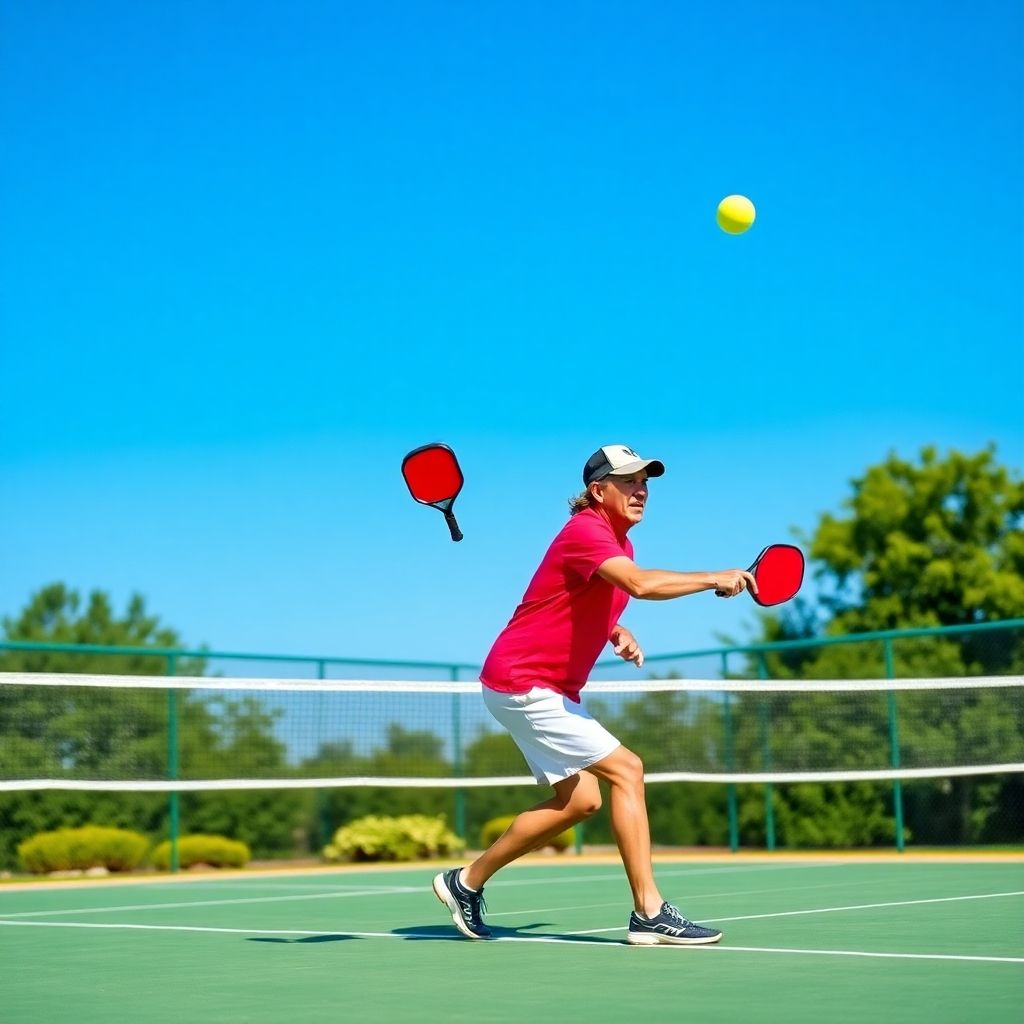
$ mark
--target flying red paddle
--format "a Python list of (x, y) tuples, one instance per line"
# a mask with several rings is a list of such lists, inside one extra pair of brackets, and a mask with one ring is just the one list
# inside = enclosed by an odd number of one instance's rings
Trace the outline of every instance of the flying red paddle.
[(452, 510), (452, 506), (464, 483), (463, 475), (455, 455), (451, 448), (443, 443), (435, 442), (415, 449), (406, 455), (402, 463), (402, 474), (412, 496), (416, 501), (436, 508), (444, 514), (453, 541), (461, 541), (463, 537)]
[(757, 583), (758, 590), (756, 594), (751, 590), (751, 596), (756, 603), (762, 606), (773, 606), (789, 600), (795, 596), (802, 584), (804, 569), (804, 556), (799, 548), (788, 544), (773, 544), (763, 550), (748, 570), (754, 577)]

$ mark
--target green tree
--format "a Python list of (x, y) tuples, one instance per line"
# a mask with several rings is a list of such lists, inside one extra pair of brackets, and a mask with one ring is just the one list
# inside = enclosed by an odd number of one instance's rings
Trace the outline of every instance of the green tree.
[[(820, 595), (817, 608), (798, 601), (777, 616), (765, 615), (761, 620), (762, 640), (804, 639), (900, 628), (974, 624), (1024, 616), (1024, 486), (1019, 474), (997, 463), (995, 446), (974, 454), (951, 452), (942, 457), (934, 447), (924, 448), (915, 462), (892, 455), (851, 481), (852, 492), (838, 513), (826, 513), (806, 541)], [(990, 693), (965, 694), (954, 710), (930, 694), (899, 694), (902, 763), (935, 763), (935, 757), (985, 762), (982, 752), (997, 750), (1002, 758), (1024, 747), (1024, 712)], [(988, 779), (961, 777), (907, 785), (907, 822), (918, 839), (968, 842), (1008, 838), (1006, 823), (1015, 817), (1007, 802), (1020, 799), (1012, 778)], [(1019, 672), (1024, 668), (1024, 630), (908, 639), (892, 644), (893, 665), (898, 676), (963, 676)], [(876, 642), (815, 647), (766, 655), (763, 667), (774, 678), (878, 678), (887, 672), (884, 646)], [(865, 821), (877, 822), (872, 834), (884, 835), (878, 811), (887, 794), (879, 786), (846, 787), (844, 800), (832, 792), (780, 787), (774, 794), (780, 831), (813, 840), (816, 828), (794, 827), (800, 807), (828, 806), (831, 817), (845, 803)], [(877, 765), (887, 763), (885, 734), (864, 735), (856, 715), (840, 716), (822, 730), (821, 709), (799, 717), (808, 733), (800, 742), (828, 742), (828, 732), (844, 751), (858, 750)], [(844, 824), (832, 832), (854, 835)], [(835, 750), (840, 767), (849, 757)], [(757, 675), (753, 662), (743, 674)]]
[[(147, 612), (144, 598), (137, 594), (131, 596), (123, 615), (116, 614), (106, 593), (95, 589), (84, 603), (78, 591), (69, 589), (62, 582), (44, 586), (34, 594), (18, 616), (0, 618), (0, 629), (5, 640), (43, 642), (56, 644), (113, 646), (123, 648), (180, 648), (179, 635)], [(142, 653), (124, 654), (103, 654), (91, 652), (21, 651), (0, 651), (0, 670), (30, 672), (80, 672), (160, 675), (168, 669), (165, 656)], [(200, 675), (204, 669), (203, 659), (181, 659), (176, 668), (180, 675)]]
[[(0, 777), (149, 779), (167, 776), (167, 699), (164, 691), (72, 686), (0, 686)], [(123, 615), (116, 614), (107, 595), (96, 590), (85, 600), (59, 582), (38, 590), (18, 616), (0, 619), (4, 640), (131, 648), (132, 652), (0, 650), (0, 671), (163, 675), (167, 670), (166, 657), (145, 650), (181, 648), (179, 635), (147, 612), (142, 596), (132, 596)], [(209, 700), (201, 692), (177, 691), (182, 777), (236, 777), (240, 774), (283, 774), (285, 749), (273, 734), (274, 714), (252, 699)], [(0, 865), (11, 867), (17, 842), (39, 830), (93, 823), (132, 828), (162, 839), (167, 833), (167, 796), (157, 793), (52, 791), (0, 793)], [(217, 831), (245, 841), (258, 851), (292, 849), (296, 801), (290, 793), (267, 791), (234, 792), (218, 791), (183, 795), (183, 828), (193, 831)], [(204, 658), (178, 658), (178, 674), (203, 675)]]
[(822, 599), (831, 632), (846, 633), (914, 626), (947, 625), (1000, 620), (1024, 615), (1024, 480), (996, 462), (994, 446), (974, 455), (952, 452), (942, 459), (934, 447), (925, 448), (916, 464), (893, 455), (852, 482), (853, 493), (844, 504), (846, 515), (824, 514), (811, 541), (810, 554), (818, 566), (817, 579), (831, 583)]

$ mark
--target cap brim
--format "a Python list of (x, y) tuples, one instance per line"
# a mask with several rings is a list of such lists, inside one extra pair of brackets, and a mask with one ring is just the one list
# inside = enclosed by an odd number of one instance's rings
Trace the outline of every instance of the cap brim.
[(646, 470), (648, 477), (658, 477), (664, 474), (665, 470), (664, 464), (658, 460), (639, 460), (618, 468), (606, 476), (615, 477), (630, 476), (638, 472)]

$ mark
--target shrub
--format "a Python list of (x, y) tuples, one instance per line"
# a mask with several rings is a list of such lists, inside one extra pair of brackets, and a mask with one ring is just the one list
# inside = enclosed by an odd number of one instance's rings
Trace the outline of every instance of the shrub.
[(396, 817), (386, 817), (371, 815), (353, 821), (337, 830), (331, 843), (323, 849), (323, 856), (330, 861), (403, 861), (421, 859), (461, 851), (465, 845), (461, 838), (448, 830), (443, 816), (408, 815)]
[[(251, 858), (251, 851), (245, 843), (217, 835), (196, 834), (183, 836), (178, 839), (178, 854), (179, 866), (186, 869), (198, 865), (206, 865), (217, 868), (240, 868), (245, 866)], [(161, 870), (169, 870), (171, 855), (171, 842), (167, 840), (162, 842), (154, 849), (151, 859), (153, 866)]]
[(20, 861), (27, 871), (38, 874), (59, 871), (84, 870), (100, 867), (113, 871), (126, 871), (137, 867), (143, 860), (149, 847), (149, 841), (141, 834), (123, 829), (90, 825), (35, 834), (19, 844), (17, 850)]
[[(486, 849), (499, 837), (504, 833), (514, 820), (517, 815), (507, 815), (490, 819), (481, 827), (480, 836), (482, 847)], [(574, 830), (570, 828), (547, 842), (542, 848), (552, 848), (559, 852), (563, 852), (574, 845)]]

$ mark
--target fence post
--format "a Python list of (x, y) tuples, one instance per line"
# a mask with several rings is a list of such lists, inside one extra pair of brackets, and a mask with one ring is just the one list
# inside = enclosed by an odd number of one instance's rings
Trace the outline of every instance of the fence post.
[[(737, 789), (735, 783), (729, 782), (727, 786), (727, 813), (730, 851), (734, 853), (738, 851), (739, 843)], [(733, 772), (735, 765), (733, 725), (731, 708), (732, 696), (731, 692), (726, 692), (724, 703), (724, 751), (727, 771)], [(723, 651), (721, 657), (721, 672), (723, 679), (728, 677), (728, 653)]]
[[(168, 778), (175, 781), (178, 777), (179, 768), (178, 714), (177, 701), (177, 690), (171, 686), (167, 691), (168, 709), (168, 729), (167, 736), (168, 758)], [(177, 873), (179, 869), (179, 852), (180, 810), (179, 793), (172, 790), (169, 794), (169, 804), (170, 856), (169, 866), (171, 873)], [(166, 675), (173, 676), (176, 672), (176, 655), (168, 654), (166, 661)]]
[[(894, 769), (899, 769), (901, 762), (898, 725), (896, 692), (890, 689), (887, 693), (887, 701), (891, 764)], [(902, 781), (896, 777), (893, 781), (893, 796), (896, 848), (901, 854), (905, 848), (904, 824), (902, 790)], [(884, 659), (886, 678), (891, 679), (895, 678), (895, 672), (892, 639), (887, 637), (883, 642)]]
[[(315, 806), (317, 835), (319, 842), (320, 852), (330, 843), (331, 835), (327, 795), (324, 790), (317, 788), (315, 799)], [(323, 681), (326, 677), (326, 665), (324, 659), (318, 659), (317, 664), (317, 678)], [(318, 728), (325, 720), (324, 707), (325, 695), (322, 691), (319, 696), (320, 712), (318, 716)], [(323, 735), (320, 731), (318, 748), (322, 750), (323, 742)]]
[[(770, 772), (772, 762), (770, 740), (769, 710), (767, 702), (762, 698), (759, 707), (759, 718), (763, 750), (763, 767), (765, 772)], [(764, 789), (766, 841), (767, 849), (773, 851), (776, 846), (775, 826), (773, 802), (773, 783), (767, 782)], [(767, 680), (769, 676), (765, 655), (761, 650), (757, 659), (759, 679)]]
[[(461, 736), (460, 694), (455, 692), (452, 696), (452, 721), (453, 765), (454, 775), (458, 778), (462, 776), (463, 770)], [(455, 833), (466, 840), (466, 810), (465, 791), (463, 787), (456, 787), (454, 795), (454, 801)], [(458, 666), (450, 666), (450, 677), (453, 682), (458, 681), (459, 671)]]

